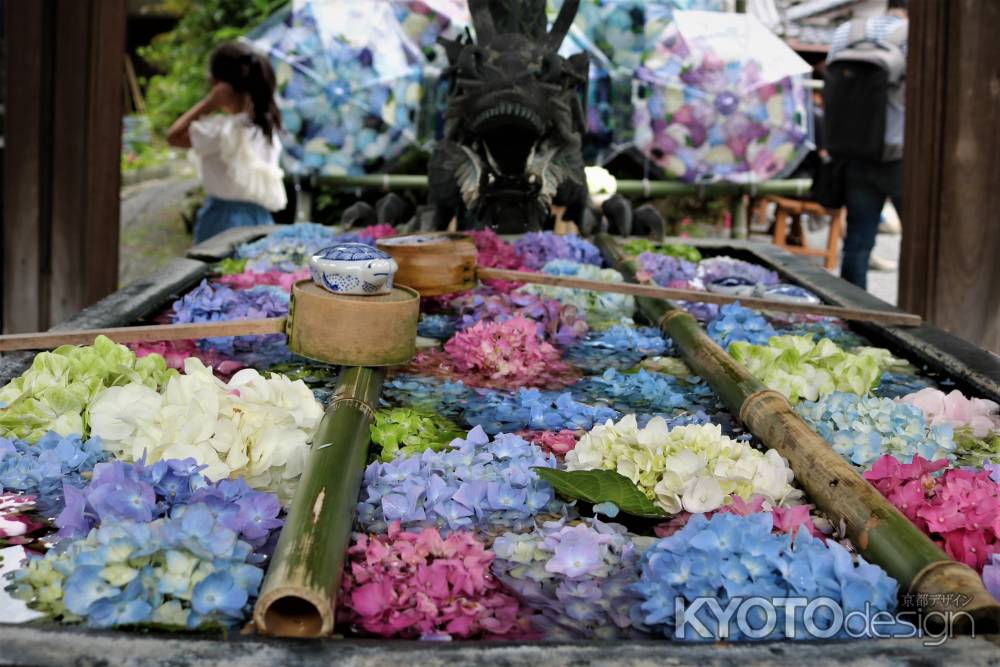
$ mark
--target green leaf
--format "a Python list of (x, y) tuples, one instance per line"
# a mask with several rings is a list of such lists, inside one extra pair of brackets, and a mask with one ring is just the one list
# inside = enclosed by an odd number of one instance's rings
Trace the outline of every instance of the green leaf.
[(641, 492), (631, 480), (614, 471), (606, 470), (565, 471), (543, 467), (532, 468), (540, 479), (549, 482), (562, 497), (574, 500), (583, 500), (590, 503), (611, 502), (618, 506), (621, 511), (636, 516), (650, 518), (664, 518), (670, 515), (658, 507)]

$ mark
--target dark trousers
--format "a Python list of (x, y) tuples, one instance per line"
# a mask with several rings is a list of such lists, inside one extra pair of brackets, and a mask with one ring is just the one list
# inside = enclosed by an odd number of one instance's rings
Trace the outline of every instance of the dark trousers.
[(885, 200), (889, 198), (902, 216), (901, 189), (902, 161), (882, 162), (868, 162), (852, 160), (845, 165), (845, 195), (847, 211), (847, 233), (844, 241), (841, 277), (850, 282), (863, 288), (867, 288), (867, 275), (871, 252), (874, 246)]

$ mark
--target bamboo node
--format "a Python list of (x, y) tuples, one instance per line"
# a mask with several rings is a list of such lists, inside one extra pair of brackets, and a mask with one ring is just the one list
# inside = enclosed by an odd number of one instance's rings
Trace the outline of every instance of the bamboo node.
[(760, 401), (773, 400), (779, 400), (786, 405), (788, 410), (792, 410), (784, 395), (773, 389), (763, 389), (757, 391), (746, 397), (740, 409), (738, 417), (743, 424), (748, 424), (748, 417), (751, 411), (756, 407), (756, 403)]
[(660, 328), (665, 330), (668, 325), (668, 322), (674, 317), (686, 315), (692, 317), (686, 311), (675, 309), (668, 310), (659, 320), (658, 324)]
[(352, 397), (341, 397), (334, 397), (330, 403), (328, 409), (341, 404), (355, 408), (363, 412), (369, 420), (374, 420), (374, 410), (370, 405), (362, 400)]

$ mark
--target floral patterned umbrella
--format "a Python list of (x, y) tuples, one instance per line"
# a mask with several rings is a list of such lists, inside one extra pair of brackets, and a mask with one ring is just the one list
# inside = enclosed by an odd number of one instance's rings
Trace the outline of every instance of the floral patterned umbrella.
[(382, 169), (410, 146), (423, 144), (420, 134), (423, 94), (428, 82), (435, 81), (444, 58), (435, 45), (438, 37), (467, 23), (467, 10), (461, 0), (295, 0), (290, 10), (275, 16), (247, 38), (251, 45), (269, 56), (276, 71), (280, 106), (287, 135), (295, 141), (286, 141), (286, 168), (299, 173), (342, 174), (355, 175)]
[(812, 147), (811, 100), (802, 76), (810, 71), (809, 65), (751, 15), (696, 12), (674, 12), (674, 21), (637, 70), (633, 95), (635, 143), (648, 158), (672, 176), (687, 181), (705, 182), (722, 180), (747, 183), (777, 178), (791, 171)]

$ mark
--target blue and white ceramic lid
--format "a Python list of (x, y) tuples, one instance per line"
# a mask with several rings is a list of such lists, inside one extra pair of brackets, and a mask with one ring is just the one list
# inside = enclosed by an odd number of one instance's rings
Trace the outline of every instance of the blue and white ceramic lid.
[(707, 284), (706, 288), (709, 292), (723, 294), (739, 296), (748, 296), (754, 293), (756, 287), (756, 283), (746, 278), (738, 276), (731, 276), (715, 280)]
[(379, 239), (378, 244), (384, 246), (397, 246), (420, 245), (443, 243), (450, 240), (446, 235), (408, 235), (407, 236), (391, 237)]
[(374, 295), (387, 294), (392, 291), (394, 276), (399, 266), (388, 253), (363, 243), (343, 243), (320, 250), (310, 258), (309, 265), (313, 281), (318, 285), (335, 294), (363, 295)]

